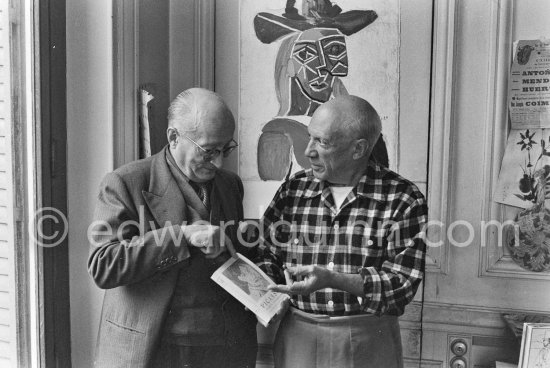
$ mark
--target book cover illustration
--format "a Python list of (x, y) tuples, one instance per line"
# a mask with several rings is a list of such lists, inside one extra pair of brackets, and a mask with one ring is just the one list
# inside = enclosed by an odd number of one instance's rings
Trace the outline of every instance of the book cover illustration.
[(219, 269), (215, 271), (211, 278), (256, 315), (259, 321), (262, 325), (267, 326), (269, 322), (276, 314), (284, 300), (289, 298), (288, 295), (268, 290), (268, 286), (275, 284), (263, 271), (252, 262), (237, 252), (234, 258), (232, 257), (222, 265)]

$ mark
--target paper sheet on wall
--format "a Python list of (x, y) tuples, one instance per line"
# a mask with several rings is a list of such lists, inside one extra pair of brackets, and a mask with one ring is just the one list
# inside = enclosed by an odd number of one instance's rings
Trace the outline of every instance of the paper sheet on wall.
[(153, 95), (146, 90), (145, 87), (141, 87), (139, 95), (140, 100), (139, 103), (140, 104), (139, 111), (139, 126), (140, 124), (139, 135), (140, 138), (139, 143), (139, 158), (146, 158), (151, 156), (151, 144), (150, 131), (149, 110), (148, 103), (154, 99)]
[[(239, 171), (245, 187), (245, 215), (257, 216), (258, 208), (267, 205), (286, 174), (309, 167), (309, 162), (304, 154), (307, 143), (307, 128), (316, 104), (342, 94), (356, 95), (368, 100), (378, 112), (382, 120), (382, 130), (388, 152), (390, 167), (396, 167), (397, 161), (399, 89), (399, 2), (380, 0), (339, 0), (331, 2), (312, 0), (298, 0), (293, 2), (284, 0), (240, 0), (240, 30)], [(353, 13), (366, 12), (367, 25), (358, 29), (347, 28), (341, 32), (327, 22), (313, 30), (300, 20), (304, 15), (304, 8), (311, 5), (333, 8), (322, 10), (332, 16), (340, 11), (347, 16), (339, 19), (353, 18)], [(375, 19), (368, 20), (371, 13), (377, 14)], [(309, 77), (309, 84), (304, 84)], [(260, 195), (253, 197), (254, 192)]]
[(508, 104), (512, 129), (543, 128), (550, 128), (550, 40), (547, 39), (543, 40), (520, 40), (514, 42), (513, 60), (509, 84)]
[(550, 165), (550, 129), (514, 129), (510, 132), (497, 184), (494, 200), (499, 203), (522, 208), (529, 208), (540, 200), (544, 200), (546, 193), (546, 182)]

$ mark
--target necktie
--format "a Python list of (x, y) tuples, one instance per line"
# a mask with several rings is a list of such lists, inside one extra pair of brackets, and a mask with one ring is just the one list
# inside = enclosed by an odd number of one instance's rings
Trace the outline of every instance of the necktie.
[(199, 197), (207, 209), (209, 209), (209, 199), (208, 186), (204, 183), (197, 183), (197, 184), (199, 188)]

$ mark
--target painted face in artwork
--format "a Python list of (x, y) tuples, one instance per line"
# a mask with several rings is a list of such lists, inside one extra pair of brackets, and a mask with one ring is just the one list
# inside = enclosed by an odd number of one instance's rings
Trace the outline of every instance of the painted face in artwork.
[(314, 28), (305, 31), (298, 37), (293, 47), (290, 63), (292, 63), (291, 67), (302, 91), (305, 95), (312, 99), (322, 103), (328, 101), (332, 93), (332, 88), (335, 77), (343, 77), (348, 75), (348, 61), (347, 50), (344, 35), (335, 29)]

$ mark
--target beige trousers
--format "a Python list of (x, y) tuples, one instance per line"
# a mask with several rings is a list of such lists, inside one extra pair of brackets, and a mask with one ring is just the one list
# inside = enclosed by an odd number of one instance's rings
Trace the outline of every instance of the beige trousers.
[(281, 322), (274, 344), (275, 368), (348, 368), (403, 368), (402, 349), (399, 324), (396, 316), (385, 316), (363, 315), (339, 317), (332, 317), (309, 314), (292, 307)]

